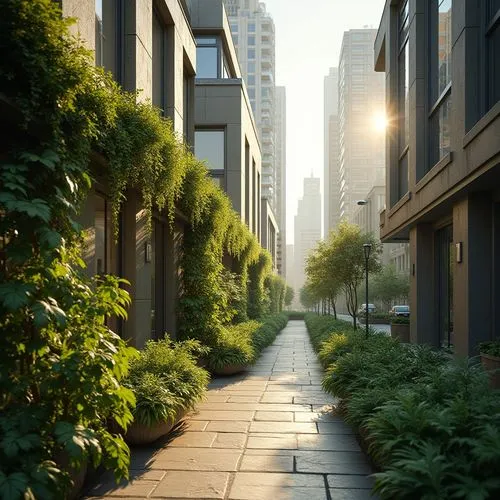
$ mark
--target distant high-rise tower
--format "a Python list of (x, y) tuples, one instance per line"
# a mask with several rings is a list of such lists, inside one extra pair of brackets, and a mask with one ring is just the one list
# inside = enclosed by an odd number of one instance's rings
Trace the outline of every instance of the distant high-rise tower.
[(330, 68), (329, 75), (325, 77), (324, 82), (324, 238), (326, 239), (330, 231), (335, 228), (338, 224), (340, 216), (340, 187), (339, 164), (339, 139), (338, 116), (338, 68)]
[(374, 185), (385, 183), (385, 144), (381, 132), (376, 130), (376, 125), (382, 123), (385, 106), (385, 93), (384, 74), (373, 71), (374, 43), (377, 31), (373, 29), (355, 29), (344, 33), (339, 64), (339, 107), (338, 111), (339, 135), (340, 217), (351, 220), (357, 201), (364, 198)]
[(277, 244), (277, 263), (278, 273), (285, 277), (286, 275), (286, 253), (285, 249), (286, 241), (286, 91), (285, 87), (277, 86), (276, 91), (275, 136), (276, 148), (275, 167), (277, 180), (276, 203), (276, 218), (278, 223), (279, 229)]
[(304, 191), (303, 198), (299, 200), (297, 214), (295, 217), (294, 236), (294, 259), (295, 275), (294, 277), (295, 293), (298, 298), (300, 289), (304, 285), (306, 260), (312, 250), (321, 238), (321, 203), (320, 178), (311, 177), (304, 179)]
[(273, 211), (277, 211), (277, 177), (275, 161), (276, 155), (275, 130), (275, 28), (273, 19), (266, 11), (265, 4), (255, 0), (224, 0), (237, 53), (243, 77), (246, 83), (260, 137), (262, 150), (262, 197), (268, 199)]

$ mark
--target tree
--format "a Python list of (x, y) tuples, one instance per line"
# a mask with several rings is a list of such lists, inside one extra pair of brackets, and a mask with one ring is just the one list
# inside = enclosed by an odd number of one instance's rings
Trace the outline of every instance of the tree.
[(310, 283), (306, 283), (300, 290), (300, 301), (306, 310), (310, 310), (317, 304), (317, 299), (311, 286)]
[(286, 287), (284, 303), (286, 307), (289, 307), (292, 303), (294, 296), (294, 292), (293, 288), (287, 285)]
[(372, 274), (380, 271), (379, 257), (381, 250), (381, 245), (372, 234), (363, 234), (359, 226), (343, 221), (336, 231), (332, 231), (326, 241), (319, 243), (313, 254), (309, 257), (306, 271), (308, 276), (309, 284), (315, 295), (321, 298), (330, 298), (336, 315), (335, 304), (335, 299), (342, 290), (345, 294), (348, 311), (353, 319), (354, 328), (358, 327), (356, 314), (358, 307), (358, 300), (357, 291), (365, 276), (365, 261), (363, 244), (368, 243), (372, 245), (372, 249), (368, 262), (368, 269)]
[(319, 242), (317, 247), (307, 260), (306, 271), (308, 282), (312, 294), (316, 296), (318, 300), (324, 300), (328, 301), (332, 304), (335, 319), (337, 318), (336, 307), (336, 300), (341, 290), (341, 283), (339, 280), (334, 268), (331, 265), (333, 261), (330, 248), (326, 242)]
[(377, 300), (381, 301), (387, 310), (391, 307), (393, 301), (400, 299), (407, 299), (409, 292), (409, 276), (406, 274), (397, 272), (394, 266), (388, 265), (383, 267), (381, 272), (372, 278), (370, 288), (370, 296)]

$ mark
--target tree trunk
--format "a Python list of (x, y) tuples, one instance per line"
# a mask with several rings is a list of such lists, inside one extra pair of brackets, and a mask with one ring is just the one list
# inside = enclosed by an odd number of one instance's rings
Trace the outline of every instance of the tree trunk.
[(332, 300), (331, 302), (332, 304), (334, 316), (334, 319), (337, 320), (337, 316), (336, 305), (335, 300)]

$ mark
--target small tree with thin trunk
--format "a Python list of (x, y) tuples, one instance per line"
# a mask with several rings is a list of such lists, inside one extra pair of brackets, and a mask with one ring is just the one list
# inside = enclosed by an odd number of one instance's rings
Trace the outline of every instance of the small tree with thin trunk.
[(394, 301), (402, 299), (407, 300), (410, 286), (408, 274), (398, 272), (393, 265), (388, 265), (383, 267), (381, 272), (373, 277), (370, 284), (370, 296), (377, 300), (381, 301), (385, 309), (388, 310)]
[(291, 306), (294, 296), (294, 292), (293, 288), (287, 285), (286, 287), (284, 303), (286, 307), (287, 307)]
[(379, 260), (381, 249), (381, 243), (376, 240), (372, 234), (362, 233), (360, 227), (343, 221), (336, 231), (331, 232), (328, 239), (324, 244), (327, 248), (328, 262), (328, 272), (335, 276), (335, 280), (346, 295), (346, 302), (349, 314), (353, 319), (353, 326), (357, 329), (357, 321), (356, 314), (358, 307), (358, 300), (357, 291), (365, 276), (365, 260), (363, 244), (368, 243), (372, 245), (370, 256), (368, 262), (368, 272), (373, 273), (379, 272), (381, 267)]

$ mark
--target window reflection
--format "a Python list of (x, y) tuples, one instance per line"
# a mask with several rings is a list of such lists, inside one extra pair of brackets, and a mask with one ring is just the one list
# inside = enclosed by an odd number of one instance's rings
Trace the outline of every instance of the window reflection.
[(197, 130), (195, 133), (195, 156), (201, 160), (205, 161), (210, 169), (223, 170), (225, 166), (225, 145), (224, 130)]

